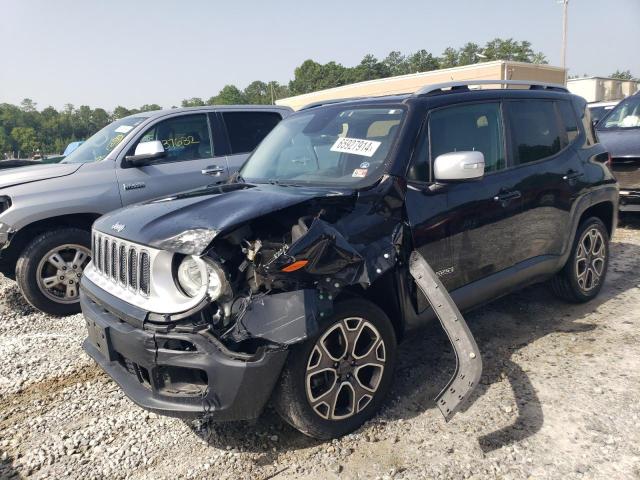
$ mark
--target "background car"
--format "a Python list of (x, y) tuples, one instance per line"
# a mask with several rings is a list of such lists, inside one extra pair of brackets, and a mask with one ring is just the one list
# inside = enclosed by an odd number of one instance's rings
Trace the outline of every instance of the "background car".
[(599, 140), (609, 150), (611, 157), (611, 168), (620, 185), (620, 212), (640, 212), (640, 92), (623, 100), (600, 121), (596, 127)]
[(103, 214), (123, 206), (202, 186), (224, 182), (243, 164), (249, 154), (282, 118), (292, 112), (288, 107), (268, 106), (218, 106), (176, 109), (139, 113), (113, 122), (87, 140), (58, 164), (40, 164), (7, 170), (0, 177), (0, 272), (10, 278), (15, 278), (23, 295), (32, 306), (47, 313), (63, 315), (79, 311), (78, 283), (90, 256), (90, 225)]
[(595, 125), (611, 111), (619, 102), (617, 101), (608, 101), (606, 102), (596, 102), (588, 104), (589, 109), (592, 121)]

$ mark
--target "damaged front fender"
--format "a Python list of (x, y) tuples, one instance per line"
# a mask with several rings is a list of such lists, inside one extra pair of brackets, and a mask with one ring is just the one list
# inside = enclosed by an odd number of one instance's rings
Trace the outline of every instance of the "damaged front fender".
[(455, 303), (433, 270), (424, 258), (415, 250), (410, 257), (410, 272), (416, 283), (430, 303), (448, 337), (452, 344), (456, 359), (456, 365), (454, 374), (445, 387), (436, 398), (437, 405), (446, 420), (450, 420), (456, 412), (462, 408), (480, 381), (482, 370), (482, 363), (479, 350), (474, 338)]
[(318, 332), (321, 319), (328, 317), (331, 313), (332, 301), (332, 295), (313, 289), (304, 289), (295, 291), (261, 296), (250, 299), (245, 299), (237, 318), (235, 326), (229, 333), (229, 338), (236, 342), (240, 342), (249, 339), (259, 339), (280, 345), (289, 345), (301, 342), (314, 335)]

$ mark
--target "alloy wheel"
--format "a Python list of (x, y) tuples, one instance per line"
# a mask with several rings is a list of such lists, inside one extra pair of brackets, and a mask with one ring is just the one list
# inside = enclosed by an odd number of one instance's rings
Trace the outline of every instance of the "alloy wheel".
[(37, 283), (41, 293), (54, 302), (67, 304), (76, 303), (79, 299), (79, 283), (84, 269), (90, 260), (90, 250), (82, 245), (72, 244), (65, 244), (48, 251), (39, 262), (37, 270)]
[(330, 327), (315, 344), (308, 358), (305, 378), (307, 398), (314, 412), (321, 417), (328, 420), (343, 420), (359, 413), (372, 401), (379, 387), (384, 371), (386, 359), (386, 349), (384, 341), (378, 330), (371, 322), (359, 317), (349, 317), (341, 320)]
[(606, 262), (606, 245), (605, 240), (601, 232), (595, 228), (590, 228), (584, 232), (579, 242), (576, 255), (575, 266), (576, 275), (578, 284), (583, 291), (588, 292), (599, 285), (603, 274)]

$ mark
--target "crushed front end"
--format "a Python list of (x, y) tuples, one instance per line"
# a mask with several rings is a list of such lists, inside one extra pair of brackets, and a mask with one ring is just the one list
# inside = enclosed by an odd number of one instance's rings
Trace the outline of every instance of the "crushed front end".
[(131, 399), (142, 407), (167, 415), (185, 417), (207, 417), (213, 420), (234, 420), (255, 418), (261, 413), (279, 377), (291, 345), (299, 343), (316, 334), (323, 319), (331, 316), (334, 299), (346, 287), (357, 284), (368, 285), (396, 264), (401, 225), (397, 217), (376, 214), (378, 225), (359, 220), (367, 235), (376, 235), (373, 241), (354, 246), (344, 236), (344, 221), (353, 229), (358, 228), (352, 215), (360, 216), (355, 196), (315, 192), (297, 197), (282, 208), (280, 204), (272, 212), (225, 226), (217, 225), (213, 219), (208, 223), (216, 228), (190, 228), (175, 226), (176, 231), (153, 239), (143, 238), (144, 224), (137, 231), (124, 226), (138, 223), (130, 215), (145, 215), (145, 206), (122, 210), (97, 221), (92, 236), (93, 262), (85, 269), (81, 291), (81, 305), (89, 330), (83, 348), (122, 388)]

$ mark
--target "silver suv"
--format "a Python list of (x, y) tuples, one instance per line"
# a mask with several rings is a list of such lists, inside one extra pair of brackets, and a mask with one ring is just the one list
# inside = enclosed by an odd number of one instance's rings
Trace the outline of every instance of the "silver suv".
[(140, 113), (115, 121), (94, 135), (59, 164), (31, 166), (5, 170), (0, 175), (0, 273), (16, 280), (23, 295), (31, 305), (42, 311), (57, 315), (71, 314), (80, 311), (78, 284), (84, 268), (90, 260), (90, 229), (93, 222), (103, 214), (126, 205), (206, 185), (223, 183), (241, 166), (249, 154), (280, 120), (292, 112), (288, 107), (262, 106), (221, 106), (177, 109)]

